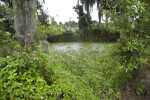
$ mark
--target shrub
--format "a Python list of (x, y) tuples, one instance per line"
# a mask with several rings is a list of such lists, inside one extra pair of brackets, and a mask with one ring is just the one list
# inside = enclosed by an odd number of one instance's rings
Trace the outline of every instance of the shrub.
[(106, 24), (102, 24), (100, 27), (98, 23), (93, 23), (95, 24), (91, 24), (91, 25), (88, 29), (88, 40), (96, 41), (107, 42), (112, 42), (116, 41), (119, 37), (119, 32), (115, 30), (115, 27), (114, 26), (110, 26), (107, 28), (106, 29)]
[(54, 73), (53, 72), (48, 66), (49, 66), (48, 63), (49, 61), (48, 56), (41, 51), (41, 46), (38, 46), (38, 51), (31, 51), (25, 52), (27, 51), (18, 52), (14, 52), (13, 56), (7, 56), (6, 58), (0, 57), (0, 98), (1, 99), (5, 100), (6, 99), (11, 99), (9, 100), (16, 99), (39, 99), (42, 97), (47, 98), (49, 93), (50, 89), (49, 85), (52, 84), (52, 77)]
[(62, 68), (62, 64), (61, 59), (57, 58), (54, 58), (51, 54), (51, 56), (44, 53), (43, 47), (44, 46), (40, 45), (35, 47), (35, 51), (28, 47), (29, 48), (24, 48), (20, 50), (16, 51), (13, 52), (13, 54), (5, 57), (0, 57), (0, 99), (4, 99), (2, 100), (9, 99), (11, 100), (16, 99), (20, 99), (24, 100), (29, 99), (45, 99), (56, 100), (60, 99), (71, 100), (81, 100), (79, 99), (88, 100), (86, 99), (93, 100), (97, 100), (95, 96), (93, 95), (93, 91), (89, 86), (85, 84), (85, 80), (81, 80), (76, 76), (66, 69)]
[[(131, 83), (135, 81), (140, 82), (136, 80), (138, 77), (143, 75), (137, 75), (141, 73), (138, 73), (139, 69), (142, 71), (146, 67), (148, 66), (149, 60), (149, 54), (147, 51), (149, 47), (148, 45), (149, 43), (149, 37), (147, 36), (144, 38), (142, 38), (137, 35), (136, 35), (132, 37), (132, 39), (129, 38), (129, 39), (122, 37), (121, 41), (118, 41), (108, 52), (109, 57), (105, 58), (106, 59), (105, 62), (109, 62), (110, 63), (106, 63), (104, 67), (101, 68), (101, 70), (104, 80), (103, 84), (105, 89), (106, 90), (107, 90), (106, 94), (108, 93), (109, 95), (106, 95), (106, 97), (109, 96), (108, 97), (112, 96), (113, 97), (118, 97), (118, 95), (116, 95), (120, 92), (121, 94), (122, 89), (124, 88), (125, 84)], [(110, 90), (112, 90), (112, 92), (110, 94), (109, 93)], [(134, 90), (130, 90), (133, 92), (134, 92)], [(120, 94), (120, 97), (119, 98), (122, 96)], [(144, 74), (143, 72), (142, 74)], [(133, 88), (132, 86), (131, 88)]]
[(15, 35), (11, 35), (11, 33), (9, 32), (5, 32), (1, 30), (0, 31), (0, 49), (1, 47), (0, 52), (0, 56), (5, 57), (9, 55), (11, 55), (13, 50), (18, 48), (18, 42), (16, 40), (17, 36)]

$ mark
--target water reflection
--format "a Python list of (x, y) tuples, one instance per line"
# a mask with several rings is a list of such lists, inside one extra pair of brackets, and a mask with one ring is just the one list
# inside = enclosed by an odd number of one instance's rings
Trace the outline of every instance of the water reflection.
[[(64, 51), (73, 50), (77, 51), (81, 49), (87, 50), (91, 49), (92, 50), (99, 49), (100, 50), (104, 50), (105, 48), (105, 43), (96, 43), (86, 42), (82, 43), (70, 42), (72, 43), (68, 42), (70, 43), (65, 42), (61, 42), (59, 43), (50, 43), (50, 48), (51, 52), (58, 51)], [(109, 42), (110, 46), (111, 46), (111, 45)], [(107, 45), (108, 47), (108, 44)]]

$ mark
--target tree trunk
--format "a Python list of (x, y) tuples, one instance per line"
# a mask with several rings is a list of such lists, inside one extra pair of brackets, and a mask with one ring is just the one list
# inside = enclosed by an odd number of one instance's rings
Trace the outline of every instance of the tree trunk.
[(99, 10), (98, 14), (99, 22), (99, 26), (101, 26), (101, 19), (102, 13), (100, 9)]
[(19, 43), (20, 41), (22, 45), (29, 44), (27, 45), (32, 45), (34, 41), (34, 36), (36, 29), (36, 19), (35, 15), (36, 5), (36, 0), (14, 0), (13, 3), (14, 12), (15, 12), (14, 18), (14, 22), (16, 33), (18, 36), (19, 34), (19, 39), (18, 37)]
[(87, 15), (86, 18), (87, 26), (88, 28), (91, 24), (91, 16), (89, 11), (86, 15)]
[(106, 31), (108, 28), (108, 20), (109, 16), (108, 18), (108, 12), (106, 15)]

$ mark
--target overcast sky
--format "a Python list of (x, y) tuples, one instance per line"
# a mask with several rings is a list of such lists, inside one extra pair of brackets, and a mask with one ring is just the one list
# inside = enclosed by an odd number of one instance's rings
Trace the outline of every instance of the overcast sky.
[[(44, 9), (48, 9), (47, 11), (48, 15), (55, 17), (55, 19), (58, 23), (61, 22), (65, 22), (70, 20), (73, 21), (73, 20), (77, 22), (78, 21), (77, 17), (78, 17), (76, 13), (77, 12), (74, 12), (73, 6), (76, 6), (77, 2), (77, 0), (45, 0)], [(94, 7), (93, 11), (91, 11), (95, 13), (92, 13), (92, 20), (98, 20), (98, 17), (96, 7)]]

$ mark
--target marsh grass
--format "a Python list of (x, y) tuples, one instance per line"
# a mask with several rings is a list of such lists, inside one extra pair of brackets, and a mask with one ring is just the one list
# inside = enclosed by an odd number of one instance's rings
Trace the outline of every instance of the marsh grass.
[[(62, 75), (64, 80), (64, 82), (66, 82), (70, 81), (73, 86), (74, 84), (76, 89), (77, 87), (77, 90), (73, 92), (75, 93), (79, 93), (82, 91), (84, 93), (80, 93), (83, 94), (81, 95), (88, 96), (87, 98), (88, 100), (92, 98), (94, 100), (96, 100), (100, 98), (106, 98), (105, 93), (106, 92), (110, 90), (106, 88), (109, 80), (108, 81), (105, 77), (107, 73), (101, 71), (107, 70), (111, 63), (109, 63), (110, 57), (109, 58), (110, 53), (109, 53), (113, 44), (101, 44), (99, 48), (98, 46), (93, 49), (92, 50), (92, 46), (87, 46), (85, 49), (84, 47), (77, 50), (73, 50), (70, 48), (64, 51), (65, 50), (55, 50), (51, 53), (57, 58), (59, 58), (61, 63), (62, 69), (69, 73), (68, 75), (65, 75), (66, 73)], [(79, 88), (81, 91), (78, 91)], [(81, 98), (82, 97), (78, 98), (81, 99)], [(82, 99), (85, 100), (85, 99), (86, 98)], [(109, 74), (109, 69), (108, 72)], [(106, 70), (105, 68), (106, 66)], [(66, 84), (68, 84), (67, 82)]]
[[(112, 44), (113, 43), (103, 43), (99, 44), (95, 43), (79, 43), (75, 45), (73, 45), (71, 42), (69, 47), (67, 43), (58, 43), (54, 44), (51, 44), (53, 48), (51, 48), (51, 52), (55, 59), (59, 59), (60, 63), (58, 64), (61, 66), (61, 70), (57, 72), (63, 84), (59, 84), (59, 89), (62, 91), (66, 90), (72, 92), (69, 92), (71, 96), (70, 95), (71, 98), (75, 97), (76, 100), (97, 100), (101, 99), (108, 100), (121, 100), (123, 94), (122, 93), (123, 86), (127, 83), (131, 82), (135, 79), (133, 71), (127, 71), (123, 69), (128, 68), (128, 67), (123, 64), (119, 63), (124, 60), (121, 57), (119, 53), (121, 51), (118, 48), (116, 43)], [(145, 49), (147, 50), (145, 52), (149, 53), (149, 49)], [(131, 62), (127, 61), (127, 65)], [(74, 46), (78, 47), (74, 49)], [(146, 59), (150, 59), (149, 57)]]

